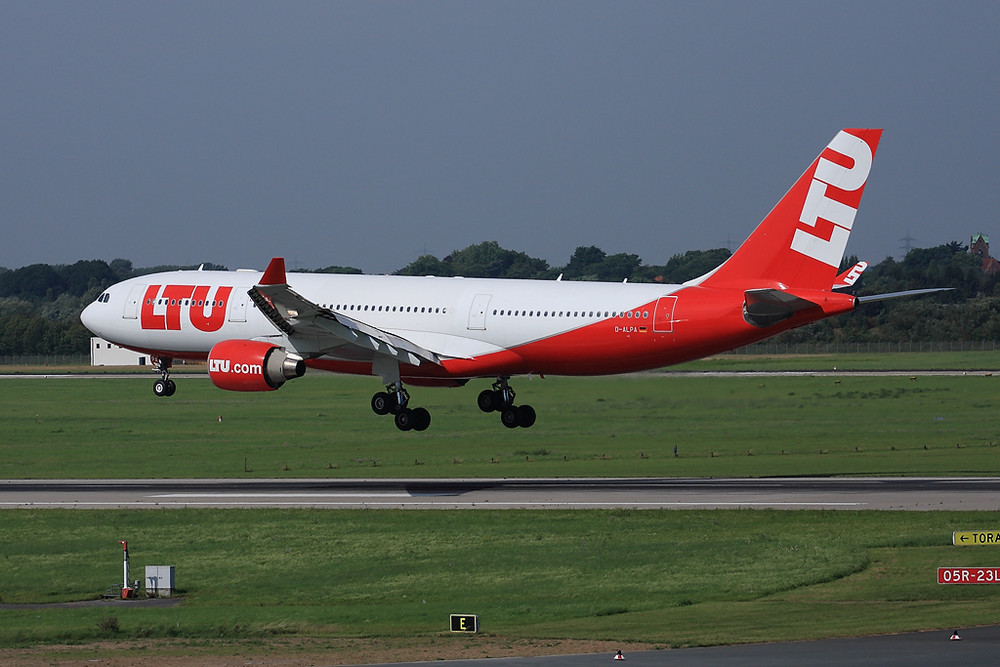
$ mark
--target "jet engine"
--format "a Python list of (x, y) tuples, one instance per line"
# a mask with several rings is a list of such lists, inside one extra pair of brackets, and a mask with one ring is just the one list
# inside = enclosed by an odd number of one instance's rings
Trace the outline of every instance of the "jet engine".
[(214, 345), (208, 356), (208, 370), (213, 383), (220, 388), (233, 391), (269, 391), (277, 389), (287, 380), (303, 376), (306, 367), (303, 358), (271, 343), (247, 340), (227, 340)]

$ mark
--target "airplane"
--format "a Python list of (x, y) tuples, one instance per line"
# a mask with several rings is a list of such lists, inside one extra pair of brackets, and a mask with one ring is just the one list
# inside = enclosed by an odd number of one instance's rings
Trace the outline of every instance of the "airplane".
[(722, 265), (684, 284), (603, 283), (560, 280), (532, 280), (286, 273), (284, 259), (274, 256), (264, 271), (175, 271), (135, 277), (109, 287), (81, 313), (82, 322), (93, 334), (124, 347), (152, 355), (161, 378), (152, 387), (157, 396), (171, 396), (177, 388), (168, 373), (174, 359), (206, 361), (211, 382), (224, 390), (273, 391), (311, 369), (381, 377), (386, 389), (373, 395), (370, 408), (378, 415), (392, 415), (399, 430), (426, 430), (432, 417), (424, 407), (411, 407), (407, 386), (462, 386), (474, 379), (491, 378), (492, 385), (478, 394), (477, 405), (483, 412), (499, 412), (504, 427), (532, 427), (537, 415), (530, 405), (516, 403), (510, 378), (525, 375), (607, 375), (655, 369), (727, 351), (821, 319), (848, 312), (863, 302), (929, 293), (934, 289), (857, 297), (847, 292), (867, 265), (864, 261), (837, 275), (881, 135), (881, 129), (843, 129), (833, 138), (747, 239)]

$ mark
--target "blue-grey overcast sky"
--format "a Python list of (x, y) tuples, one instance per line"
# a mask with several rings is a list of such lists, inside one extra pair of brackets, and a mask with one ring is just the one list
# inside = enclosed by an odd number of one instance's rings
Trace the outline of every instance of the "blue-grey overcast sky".
[(285, 255), (290, 267), (355, 266), (369, 272), (392, 272), (428, 252), (439, 257), (487, 239), (563, 266), (578, 245), (596, 245), (611, 253), (636, 253), (648, 264), (661, 264), (678, 251), (739, 245), (840, 127), (885, 127), (847, 252), (874, 261), (900, 255), (905, 236), (925, 247), (990, 232), (1000, 241), (1000, 3), (992, 1), (688, 2), (40, 2), (0, 0), (0, 267), (124, 257), (138, 266), (215, 262), (231, 267), (263, 267), (272, 255)]

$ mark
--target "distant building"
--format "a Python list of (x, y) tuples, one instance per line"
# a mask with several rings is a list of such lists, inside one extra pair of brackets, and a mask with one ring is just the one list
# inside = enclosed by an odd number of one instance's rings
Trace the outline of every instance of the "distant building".
[(144, 366), (150, 363), (148, 355), (136, 352), (111, 343), (99, 337), (92, 337), (90, 346), (91, 360), (91, 366)]
[(981, 271), (990, 275), (1000, 273), (1000, 261), (990, 256), (988, 235), (983, 234), (974, 234), (971, 239), (970, 248), (970, 253), (978, 256), (982, 259)]

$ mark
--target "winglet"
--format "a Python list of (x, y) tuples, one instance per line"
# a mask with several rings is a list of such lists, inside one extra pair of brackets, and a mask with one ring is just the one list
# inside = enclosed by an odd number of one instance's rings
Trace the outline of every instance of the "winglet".
[(274, 257), (270, 262), (265, 271), (259, 283), (262, 285), (280, 285), (287, 284), (285, 269), (284, 259), (280, 257)]

